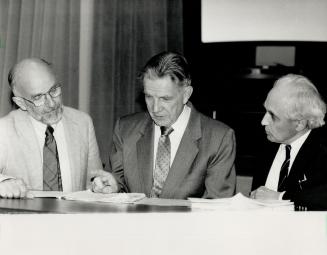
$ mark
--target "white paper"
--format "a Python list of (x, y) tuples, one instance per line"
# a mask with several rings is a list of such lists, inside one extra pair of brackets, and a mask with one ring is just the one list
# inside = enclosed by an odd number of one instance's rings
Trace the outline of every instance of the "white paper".
[(234, 196), (230, 198), (214, 199), (190, 198), (187, 199), (191, 201), (192, 208), (204, 209), (217, 210), (244, 210), (255, 209), (281, 210), (294, 211), (294, 203), (287, 200), (257, 200), (245, 197), (242, 193), (239, 193)]

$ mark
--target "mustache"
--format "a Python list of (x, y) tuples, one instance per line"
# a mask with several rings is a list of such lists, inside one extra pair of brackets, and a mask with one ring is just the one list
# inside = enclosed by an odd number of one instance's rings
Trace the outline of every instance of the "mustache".
[(60, 105), (56, 106), (56, 107), (44, 110), (43, 113), (46, 114), (51, 113), (55, 111), (62, 110), (63, 106), (62, 108), (62, 105)]

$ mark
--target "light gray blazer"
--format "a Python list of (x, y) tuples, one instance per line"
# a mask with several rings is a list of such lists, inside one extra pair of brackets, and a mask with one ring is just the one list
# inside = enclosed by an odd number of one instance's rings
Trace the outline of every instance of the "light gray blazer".
[[(0, 120), (0, 181), (7, 176), (22, 178), (30, 189), (42, 190), (43, 186), (43, 171), (42, 160), (39, 146), (37, 141), (37, 137), (30, 119), (25, 111), (19, 109), (11, 112)], [(93, 125), (91, 118), (87, 114), (69, 107), (64, 107), (62, 120), (67, 143), (71, 169), (72, 173), (72, 187), (73, 191), (81, 190), (85, 189), (90, 177), (96, 175), (102, 167)]]

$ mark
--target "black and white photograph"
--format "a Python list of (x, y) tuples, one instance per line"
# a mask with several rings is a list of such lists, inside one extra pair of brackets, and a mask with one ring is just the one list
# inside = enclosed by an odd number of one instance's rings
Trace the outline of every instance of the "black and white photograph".
[(206, 254), (327, 255), (327, 130), (326, 126), (327, 74), (327, 0), (0, 0), (0, 254), (21, 255), (148, 254), (192, 255)]

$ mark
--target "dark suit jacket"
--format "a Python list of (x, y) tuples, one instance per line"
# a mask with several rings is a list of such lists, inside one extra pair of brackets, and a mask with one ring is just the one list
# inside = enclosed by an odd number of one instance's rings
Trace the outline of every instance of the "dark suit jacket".
[[(236, 178), (234, 165), (235, 153), (235, 138), (233, 130), (224, 124), (209, 118), (196, 111), (190, 103), (191, 111), (190, 119), (181, 141), (165, 183), (160, 198), (166, 198), (185, 199), (188, 197), (204, 197), (208, 198), (229, 197), (233, 195), (235, 191)], [(153, 167), (154, 125), (149, 113), (138, 113), (124, 117), (117, 121), (114, 132), (112, 149), (110, 155), (110, 164), (111, 170), (119, 183), (120, 191), (131, 192), (136, 192), (145, 193), (148, 197), (152, 188), (153, 176)]]
[[(322, 210), (327, 209), (327, 153), (326, 132), (325, 128), (320, 128), (312, 130), (312, 131), (300, 149), (292, 165), (289, 176), (286, 180), (286, 191), (282, 199), (289, 199), (295, 202), (295, 205), (307, 206), (310, 210)], [(261, 163), (258, 168), (258, 172), (254, 175), (252, 190), (264, 185), (274, 158), (278, 148), (279, 144), (273, 144), (274, 150), (269, 152), (265, 149), (267, 155), (261, 157)]]

